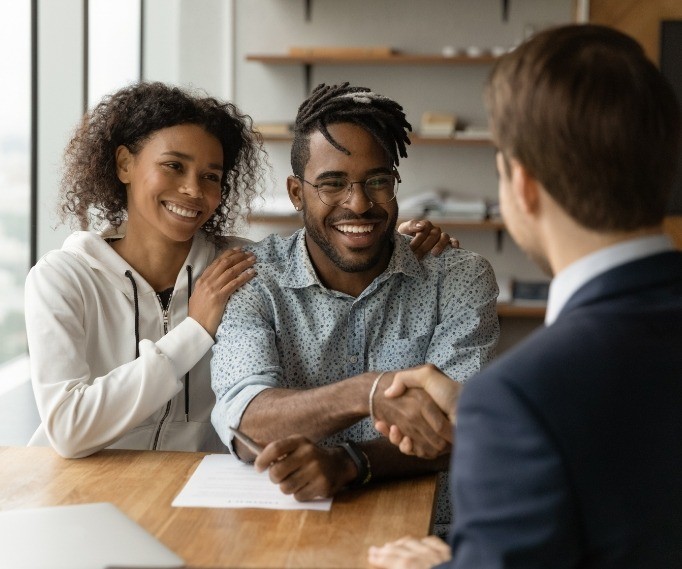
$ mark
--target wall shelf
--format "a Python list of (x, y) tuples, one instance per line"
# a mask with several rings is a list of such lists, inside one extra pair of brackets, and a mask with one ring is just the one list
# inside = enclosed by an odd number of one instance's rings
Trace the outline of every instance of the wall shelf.
[(265, 64), (282, 65), (294, 64), (313, 65), (344, 65), (348, 64), (357, 65), (440, 65), (444, 66), (479, 65), (485, 65), (495, 62), (498, 57), (491, 55), (472, 56), (460, 55), (450, 57), (437, 54), (405, 54), (397, 53), (390, 55), (365, 55), (361, 56), (335, 55), (312, 55), (295, 56), (284, 54), (252, 54), (246, 55), (246, 60)]
[[(413, 146), (481, 146), (494, 147), (493, 141), (489, 138), (484, 137), (480, 138), (434, 137), (425, 137), (414, 134), (410, 134), (409, 138)], [(267, 142), (291, 142), (293, 138), (292, 135), (275, 135), (263, 134), (263, 140)]]
[(285, 54), (247, 54), (245, 60), (270, 65), (302, 65), (304, 70), (305, 93), (311, 93), (312, 65), (383, 65), (442, 66), (464, 66), (487, 65), (492, 63), (499, 58), (490, 54), (475, 56), (462, 55), (446, 56), (439, 54), (409, 54), (395, 53), (390, 55), (364, 55), (360, 56), (340, 55), (321, 55), (313, 54), (296, 56)]

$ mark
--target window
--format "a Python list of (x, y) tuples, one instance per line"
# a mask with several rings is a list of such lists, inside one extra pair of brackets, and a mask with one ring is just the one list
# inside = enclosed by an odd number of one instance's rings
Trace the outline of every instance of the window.
[(0, 0), (0, 53), (5, 54), (0, 65), (3, 88), (3, 102), (0, 106), (0, 364), (26, 353), (26, 343), (23, 306), (24, 302), (23, 293), (24, 283), (30, 262), (30, 208), (31, 172), (31, 0)]
[(140, 40), (141, 11), (140, 0), (88, 0), (88, 108), (96, 105), (103, 96), (140, 79), (140, 55), (141, 51)]

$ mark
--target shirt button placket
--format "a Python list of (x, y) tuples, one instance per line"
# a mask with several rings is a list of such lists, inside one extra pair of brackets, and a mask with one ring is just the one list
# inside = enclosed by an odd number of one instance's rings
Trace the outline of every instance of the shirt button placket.
[(358, 375), (364, 371), (364, 340), (363, 303), (355, 301), (351, 306), (348, 317), (347, 340), (347, 377)]

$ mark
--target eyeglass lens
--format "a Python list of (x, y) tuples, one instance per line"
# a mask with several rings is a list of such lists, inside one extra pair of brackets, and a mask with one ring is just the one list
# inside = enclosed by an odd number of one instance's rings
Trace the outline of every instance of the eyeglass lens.
[(393, 174), (382, 174), (368, 178), (363, 184), (358, 182), (352, 183), (349, 179), (344, 177), (324, 179), (320, 181), (317, 185), (318, 194), (322, 202), (328, 205), (341, 205), (350, 199), (353, 189), (353, 185), (358, 183), (363, 186), (365, 194), (370, 201), (374, 203), (386, 203), (390, 201), (395, 197), (398, 184), (397, 176)]

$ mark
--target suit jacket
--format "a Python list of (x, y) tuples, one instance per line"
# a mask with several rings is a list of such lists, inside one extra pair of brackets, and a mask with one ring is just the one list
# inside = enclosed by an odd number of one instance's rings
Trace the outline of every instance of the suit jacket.
[(452, 566), (461, 569), (523, 568), (682, 569), (682, 253), (666, 252), (618, 266), (586, 283), (571, 297), (553, 325), (543, 328), (497, 360), (466, 385), (460, 402), (452, 470), (455, 517)]

